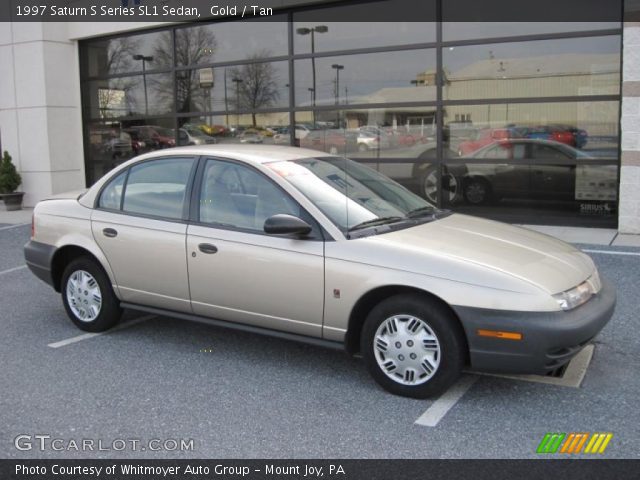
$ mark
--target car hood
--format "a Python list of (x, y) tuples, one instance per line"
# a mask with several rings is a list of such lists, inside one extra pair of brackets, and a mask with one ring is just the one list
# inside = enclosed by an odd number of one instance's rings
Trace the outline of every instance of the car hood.
[[(447, 277), (460, 277), (460, 263), (473, 267), (474, 271), (490, 269), (501, 276), (515, 277), (552, 294), (570, 289), (581, 283), (593, 274), (595, 267), (590, 257), (572, 246), (553, 237), (523, 228), (460, 214), (453, 214), (445, 218), (406, 229), (373, 236), (363, 239), (375, 250), (383, 250), (392, 257), (388, 266), (426, 274)], [(481, 283), (482, 276), (472, 278), (457, 278), (458, 281)], [(449, 270), (446, 265), (452, 261), (456, 266)]]

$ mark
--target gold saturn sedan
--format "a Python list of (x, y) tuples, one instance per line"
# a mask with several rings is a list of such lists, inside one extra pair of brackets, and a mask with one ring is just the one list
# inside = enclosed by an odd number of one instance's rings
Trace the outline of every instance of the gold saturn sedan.
[(360, 354), (374, 379), (391, 393), (418, 398), (436, 395), (454, 382), (464, 368), (480, 371), (546, 374), (563, 366), (604, 327), (613, 314), (616, 298), (613, 286), (600, 276), (590, 257), (575, 248), (551, 237), (509, 225), (440, 210), (388, 178), (352, 160), (300, 148), (256, 145), (208, 145), (168, 149), (142, 155), (115, 168), (84, 193), (60, 195), (41, 202), (35, 207), (31, 240), (25, 246), (26, 263), (34, 274), (60, 292), (67, 314), (80, 329), (93, 332), (106, 330), (117, 324), (124, 308), (319, 344), (344, 347), (349, 354)]

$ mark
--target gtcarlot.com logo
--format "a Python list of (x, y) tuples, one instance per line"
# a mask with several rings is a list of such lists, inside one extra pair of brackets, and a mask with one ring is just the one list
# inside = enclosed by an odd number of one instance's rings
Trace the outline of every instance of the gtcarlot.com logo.
[(575, 433), (546, 433), (539, 445), (536, 452), (540, 454), (553, 454), (557, 453), (564, 454), (578, 454), (582, 453), (589, 454), (603, 454), (608, 446), (613, 437), (612, 433)]
[(194, 451), (194, 439), (161, 439), (157, 438), (146, 440), (131, 438), (116, 438), (112, 440), (84, 438), (80, 439), (66, 438), (57, 438), (47, 434), (22, 434), (14, 437), (14, 446), (17, 450), (24, 451), (36, 450), (43, 451), (76, 451), (87, 452), (98, 451), (102, 452), (107, 451)]

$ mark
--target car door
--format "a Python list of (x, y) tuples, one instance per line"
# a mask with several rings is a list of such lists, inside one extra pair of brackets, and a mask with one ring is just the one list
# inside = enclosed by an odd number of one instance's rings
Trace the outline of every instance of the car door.
[(195, 172), (195, 158), (172, 157), (145, 161), (132, 166), (106, 185), (99, 197), (97, 207), (92, 214), (92, 234), (104, 253), (113, 271), (122, 301), (183, 312), (191, 312), (188, 284), (185, 243), (186, 239), (187, 198), (190, 190), (189, 186)]
[(554, 145), (538, 144), (531, 144), (532, 151), (531, 156), (534, 162), (532, 165), (532, 195), (544, 198), (553, 198), (560, 199), (564, 198), (573, 200), (575, 189), (575, 174), (576, 170), (575, 159)]
[[(324, 246), (320, 229), (290, 196), (263, 173), (245, 164), (209, 158), (202, 166), (195, 196), (194, 223), (189, 225), (187, 235), (188, 270), (192, 307), (195, 314), (310, 336), (321, 337), (324, 293)], [(275, 214), (289, 214), (301, 217), (313, 226), (313, 232), (305, 238), (266, 235), (263, 230), (264, 220)]]
[(470, 176), (479, 176), (485, 178), (490, 184), (493, 194), (499, 197), (527, 197), (530, 191), (530, 166), (526, 159), (526, 145), (522, 143), (506, 141), (507, 142), (497, 142), (473, 156), (492, 161), (486, 164), (478, 163), (467, 164), (468, 171)]

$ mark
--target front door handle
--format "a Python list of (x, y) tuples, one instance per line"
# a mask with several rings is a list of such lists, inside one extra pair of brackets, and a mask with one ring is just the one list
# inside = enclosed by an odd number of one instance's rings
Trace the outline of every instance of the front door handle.
[(198, 245), (199, 250), (203, 253), (208, 254), (213, 254), (217, 253), (218, 250), (216, 246), (210, 244), (204, 243), (202, 243)]
[(104, 230), (103, 228), (103, 233), (106, 237), (110, 237), (111, 238), (116, 237), (118, 233), (117, 230), (116, 230), (112, 228), (105, 228)]

